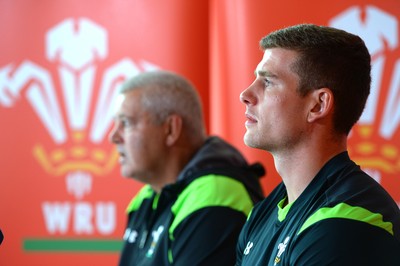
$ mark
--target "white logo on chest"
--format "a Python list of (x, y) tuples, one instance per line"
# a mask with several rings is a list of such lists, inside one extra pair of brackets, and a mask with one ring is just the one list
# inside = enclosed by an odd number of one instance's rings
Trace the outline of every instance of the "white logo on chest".
[(250, 252), (250, 250), (253, 246), (254, 245), (252, 241), (251, 243), (250, 240), (247, 244), (247, 245), (243, 253), (244, 255), (248, 255)]
[(152, 234), (152, 242), (149, 249), (146, 254), (147, 257), (152, 257), (153, 254), (157, 243), (158, 242), (161, 235), (164, 230), (164, 226), (160, 225), (157, 230), (153, 231)]
[(277, 265), (281, 260), (281, 256), (285, 250), (288, 243), (290, 239), (290, 238), (291, 237), (287, 236), (284, 241), (284, 242), (279, 244), (278, 246), (278, 250), (279, 250), (277, 255), (274, 261), (274, 265)]

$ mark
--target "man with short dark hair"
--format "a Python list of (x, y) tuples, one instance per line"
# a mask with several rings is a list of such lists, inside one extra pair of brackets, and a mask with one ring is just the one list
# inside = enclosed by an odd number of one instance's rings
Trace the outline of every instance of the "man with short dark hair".
[(263, 38), (260, 43), (264, 55), (255, 72), (256, 77), (253, 83), (241, 93), (240, 99), (246, 106), (246, 131), (244, 139), (246, 145), (272, 153), (277, 171), (283, 180), (265, 200), (255, 206), (241, 233), (237, 249), (237, 265), (400, 265), (400, 209), (387, 192), (350, 159), (347, 150), (347, 138), (350, 131), (361, 115), (370, 91), (370, 55), (362, 39), (357, 36), (338, 29), (307, 24), (302, 24), (275, 31)]

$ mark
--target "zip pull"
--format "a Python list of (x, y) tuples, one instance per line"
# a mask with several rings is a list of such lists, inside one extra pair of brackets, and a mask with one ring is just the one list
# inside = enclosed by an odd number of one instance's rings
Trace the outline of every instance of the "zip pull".
[(142, 249), (145, 245), (147, 238), (148, 232), (149, 231), (145, 230), (142, 235), (139, 243), (139, 248), (140, 248)]

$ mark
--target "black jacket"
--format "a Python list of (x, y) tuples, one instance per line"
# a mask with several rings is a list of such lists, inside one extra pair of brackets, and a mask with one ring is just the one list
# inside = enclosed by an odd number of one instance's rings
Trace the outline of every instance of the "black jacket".
[(148, 186), (144, 186), (132, 201), (128, 208), (129, 215), (127, 228), (124, 237), (124, 246), (119, 265), (208, 265), (233, 265), (235, 261), (235, 248), (238, 236), (248, 214), (255, 203), (263, 198), (259, 177), (265, 174), (262, 166), (258, 164), (250, 166), (239, 152), (232, 146), (217, 137), (210, 137), (179, 175), (176, 183), (163, 188), (159, 195)]
[(287, 196), (286, 189), (283, 182), (265, 199), (255, 206), (240, 236), (237, 252), (237, 265), (261, 266), (268, 265), (286, 266), (297, 265), (367, 265), (396, 266), (400, 265), (400, 209), (389, 195), (379, 184), (360, 169), (348, 156), (347, 152), (343, 152), (327, 162), (299, 197), (291, 204), (283, 206), (283, 202)]

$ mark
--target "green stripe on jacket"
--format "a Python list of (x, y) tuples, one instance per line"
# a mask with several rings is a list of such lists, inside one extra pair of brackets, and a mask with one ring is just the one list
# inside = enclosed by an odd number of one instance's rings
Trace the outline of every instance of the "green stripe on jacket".
[(154, 192), (154, 190), (149, 186), (151, 185), (146, 185), (141, 188), (141, 189), (131, 201), (128, 206), (126, 210), (127, 213), (138, 210), (144, 199), (151, 198)]
[(253, 207), (253, 203), (244, 185), (240, 182), (232, 178), (224, 176), (211, 174), (199, 178), (190, 183), (182, 192), (171, 209), (173, 214), (175, 215), (175, 219), (169, 229), (170, 238), (173, 240), (173, 233), (176, 228), (186, 217), (200, 209), (210, 207), (228, 207), (240, 212), (247, 216)]
[(364, 222), (383, 229), (390, 233), (392, 235), (394, 234), (393, 229), (393, 224), (389, 222), (385, 222), (382, 215), (379, 213), (374, 213), (364, 208), (356, 206), (352, 206), (345, 203), (340, 203), (333, 207), (324, 207), (315, 212), (312, 216), (310, 216), (302, 226), (298, 233), (299, 234), (306, 229), (312, 225), (320, 221), (325, 219), (336, 218), (349, 219)]

